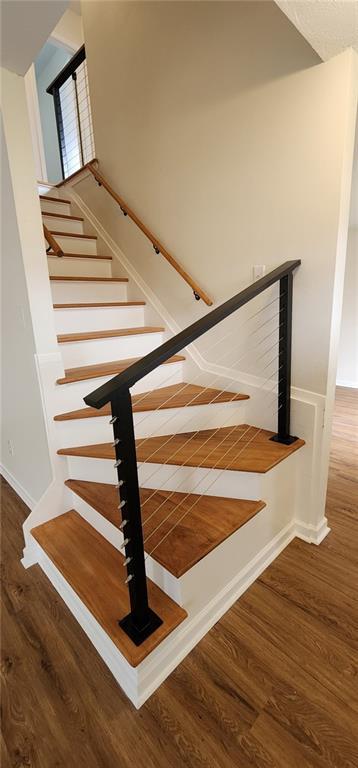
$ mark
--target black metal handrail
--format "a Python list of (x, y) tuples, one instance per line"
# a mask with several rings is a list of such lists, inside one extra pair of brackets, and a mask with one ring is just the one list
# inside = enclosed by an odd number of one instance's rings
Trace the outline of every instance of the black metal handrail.
[(278, 432), (271, 439), (288, 445), (298, 439), (290, 434), (292, 311), (293, 272), (301, 264), (300, 260), (286, 262), (240, 292), (141, 359), (84, 398), (86, 404), (98, 409), (111, 402), (112, 417), (111, 421), (114, 433), (115, 467), (117, 471), (120, 502), (118, 508), (121, 512), (122, 520), (120, 527), (124, 536), (123, 544), (131, 610), (119, 623), (122, 628), (136, 645), (140, 644), (159, 627), (163, 620), (149, 608), (145, 565), (145, 560), (133, 415), (130, 387), (170, 358), (200, 337), (223, 320), (277, 282), (280, 284), (279, 303), (279, 351), (278, 368), (280, 372), (278, 383)]
[(201, 318), (148, 354), (133, 364), (85, 397), (86, 404), (98, 409), (109, 403), (115, 393), (131, 387), (142, 378), (193, 342), (213, 327), (278, 281), (292, 274), (295, 269), (301, 264), (300, 260), (286, 262), (237, 294)]
[(50, 84), (46, 90), (47, 93), (53, 95), (54, 91), (59, 89), (66, 81), (70, 77), (71, 77), (76, 70), (85, 59), (86, 57), (85, 47), (83, 44), (79, 49), (74, 55), (67, 63), (56, 77)]

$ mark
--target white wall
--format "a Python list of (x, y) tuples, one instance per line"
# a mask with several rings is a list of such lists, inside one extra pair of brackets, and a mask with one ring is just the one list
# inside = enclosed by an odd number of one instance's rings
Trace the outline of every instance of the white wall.
[(348, 239), (342, 313), (342, 321), (340, 337), (337, 376), (337, 384), (345, 386), (358, 387), (358, 119), (357, 119), (355, 139), (355, 148), (352, 183), (350, 213), (350, 226)]
[[(350, 53), (344, 54), (324, 65), (273, 2), (193, 2), (179, 3), (94, 2), (82, 4), (97, 157), (103, 174), (218, 304), (252, 281), (252, 265), (265, 263), (267, 270), (286, 260), (300, 257), (302, 265), (295, 278), (293, 368), (294, 386), (325, 394), (330, 350), (331, 317), (338, 242), (343, 249), (346, 230), (340, 208), (343, 184), (350, 184), (344, 164), (346, 142), (352, 131), (349, 83), (351, 75)], [(181, 327), (207, 310), (194, 302), (189, 289), (125, 218), (121, 218), (117, 207), (93, 181), (85, 181), (77, 189)]]
[(358, 387), (358, 229), (351, 228), (349, 231), (344, 288), (341, 333), (340, 340), (337, 375), (337, 384), (352, 387)]
[[(41, 123), (44, 148), (47, 172), (47, 181), (54, 184), (62, 179), (62, 173), (55, 115), (53, 95), (46, 93), (46, 89), (70, 59), (71, 55), (67, 49), (55, 46), (47, 42), (37, 57), (35, 64), (36, 77)], [(45, 59), (46, 52), (48, 54)]]
[(2, 471), (22, 497), (31, 505), (40, 498), (51, 480), (51, 470), (39, 383), (36, 370), (34, 338), (14, 199), (10, 172), (3, 131), (1, 122), (2, 170), (2, 231), (1, 254), (2, 284), (1, 317), (2, 332), (1, 377), (2, 402), (1, 415), (1, 459)]
[[(51, 293), (35, 172), (25, 90), (24, 78), (3, 69), (1, 73), (1, 102), (4, 132), (8, 169), (3, 175), (3, 244), (2, 248), (3, 276), (3, 315), (2, 319), (3, 347), (2, 384), (3, 390), (3, 420), (2, 435), (4, 452), (2, 458), (3, 466), (13, 486), (31, 504), (38, 501), (51, 480), (52, 472), (42, 398), (42, 389), (37, 380), (35, 371), (43, 362), (58, 358), (58, 347), (55, 333)], [(9, 438), (15, 446), (15, 455), (11, 458), (6, 447)]]

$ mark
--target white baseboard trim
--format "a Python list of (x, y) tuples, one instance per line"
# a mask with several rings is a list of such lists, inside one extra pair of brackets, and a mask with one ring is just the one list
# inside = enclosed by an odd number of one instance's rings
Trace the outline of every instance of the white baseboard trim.
[(93, 644), (123, 690), (137, 708), (141, 707), (150, 696), (220, 618), (260, 575), (290, 542), (296, 536), (296, 524), (293, 520), (279, 532), (235, 577), (228, 585), (222, 590), (199, 612), (188, 619), (176, 630), (143, 662), (135, 670), (130, 666), (98, 623), (38, 544), (33, 539), (24, 555), (23, 563), (25, 567), (36, 562), (40, 565)]
[(31, 511), (35, 506), (37, 502), (34, 500), (26, 490), (16, 479), (6, 467), (2, 464), (0, 464), (0, 473), (13, 489)]
[(313, 526), (312, 524), (308, 524), (298, 520), (295, 521), (296, 536), (304, 541), (308, 543), (312, 543), (318, 546), (328, 534), (331, 530), (328, 525), (327, 517), (323, 517), (317, 526)]
[(356, 380), (347, 380), (339, 379), (336, 381), (336, 385), (348, 388), (351, 388), (358, 389), (358, 381)]

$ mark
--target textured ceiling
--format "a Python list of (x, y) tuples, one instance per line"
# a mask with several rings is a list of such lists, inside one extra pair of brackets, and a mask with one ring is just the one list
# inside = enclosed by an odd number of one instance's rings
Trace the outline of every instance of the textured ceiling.
[(319, 55), (325, 61), (338, 54), (347, 48), (352, 47), (358, 51), (358, 0), (276, 0), (277, 4)]

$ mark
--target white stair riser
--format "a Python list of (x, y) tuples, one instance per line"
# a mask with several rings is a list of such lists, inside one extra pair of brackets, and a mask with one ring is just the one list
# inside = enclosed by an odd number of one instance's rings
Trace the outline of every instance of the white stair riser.
[(79, 234), (83, 234), (83, 222), (71, 219), (64, 219), (60, 217), (54, 217), (52, 216), (48, 217), (43, 215), (42, 217), (43, 223), (50, 231), (54, 230), (68, 233), (69, 232)]
[(56, 202), (49, 200), (44, 200), (40, 200), (41, 211), (44, 212), (56, 213), (64, 215), (71, 215), (71, 207), (70, 203)]
[(55, 325), (57, 333), (63, 333), (80, 332), (102, 330), (114, 328), (120, 328), (139, 327), (144, 325), (144, 306), (134, 306), (132, 307), (98, 307), (78, 308), (58, 309), (54, 310)]
[[(256, 480), (251, 483), (250, 491), (257, 500), (264, 498), (267, 505), (250, 520), (181, 577), (177, 579), (150, 556), (146, 560), (147, 576), (177, 602), (191, 612), (201, 609), (205, 605), (222, 589), (226, 587), (236, 575), (239, 569), (245, 566), (278, 535), (281, 530), (292, 522), (294, 515), (294, 510), (291, 503), (292, 492), (298, 467), (297, 456), (292, 455), (287, 466), (285, 461), (266, 474), (255, 476)], [(119, 530), (73, 492), (73, 507), (114, 546), (119, 549), (123, 541), (123, 536)], [(245, 487), (249, 479), (246, 473), (229, 473), (233, 476), (229, 482), (235, 485), (235, 475), (243, 475)], [(150, 538), (145, 544), (145, 553), (150, 554)]]
[[(267, 475), (263, 474), (193, 467), (187, 467), (146, 463), (138, 465), (139, 475), (139, 482), (142, 487), (178, 491), (185, 493), (195, 493), (209, 495), (216, 495), (229, 498), (254, 499), (267, 498), (264, 494), (264, 485)], [(116, 472), (114, 468), (114, 460), (68, 456), (69, 477), (75, 479), (106, 483), (116, 483)]]
[(113, 282), (105, 283), (95, 282), (57, 281), (51, 283), (51, 289), (54, 303), (80, 303), (110, 301), (126, 301), (127, 295), (127, 282)]
[[(55, 385), (53, 396), (54, 408), (54, 413), (60, 413), (86, 406), (83, 400), (84, 397), (111, 379), (115, 374), (110, 375), (112, 376), (95, 378), (61, 385)], [(131, 389), (132, 393), (145, 392), (169, 384), (175, 384), (183, 381), (183, 367), (182, 362), (179, 362), (161, 366), (144, 378)]]
[(149, 333), (120, 337), (113, 337), (106, 339), (98, 339), (85, 341), (64, 343), (60, 343), (60, 349), (65, 369), (78, 366), (102, 363), (113, 360), (117, 360), (143, 356), (157, 347), (162, 343), (163, 337), (163, 333)]
[[(62, 250), (66, 253), (79, 253), (95, 255), (97, 252), (97, 240), (84, 238), (67, 236), (61, 234), (59, 235), (54, 235), (56, 241)], [(60, 231), (54, 226), (48, 228), (52, 231)]]
[(111, 277), (111, 262), (106, 260), (90, 258), (88, 259), (80, 258), (67, 258), (48, 256), (48, 267), (50, 275), (81, 276)]
[[(162, 435), (183, 432), (190, 430), (208, 429), (224, 425), (234, 425), (245, 420), (245, 409), (243, 405), (236, 407), (232, 404), (227, 404), (224, 412), (221, 405), (208, 405), (134, 413), (135, 433), (137, 438), (155, 435)], [(109, 416), (69, 420), (57, 422), (58, 444), (62, 447), (68, 447), (76, 445), (86, 445), (96, 443), (109, 442), (113, 440), (113, 429), (109, 422)]]

